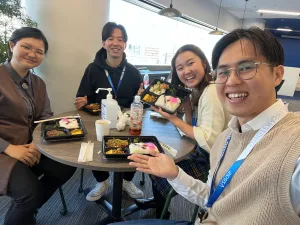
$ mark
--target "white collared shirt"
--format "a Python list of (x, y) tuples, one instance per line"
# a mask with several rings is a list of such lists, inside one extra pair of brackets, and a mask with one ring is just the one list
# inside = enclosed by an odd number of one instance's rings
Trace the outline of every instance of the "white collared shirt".
[[(258, 130), (264, 125), (265, 121), (267, 121), (272, 118), (272, 116), (278, 112), (284, 105), (283, 101), (279, 98), (275, 103), (261, 113), (250, 121), (245, 124), (241, 126), (241, 129), (242, 133), (245, 132), (253, 130)], [(296, 164), (295, 168), (291, 181), (290, 192), (291, 202), (296, 213), (300, 216), (300, 156), (296, 162)], [(239, 124), (236, 116), (230, 120), (228, 126), (231, 130), (235, 132), (239, 132)]]

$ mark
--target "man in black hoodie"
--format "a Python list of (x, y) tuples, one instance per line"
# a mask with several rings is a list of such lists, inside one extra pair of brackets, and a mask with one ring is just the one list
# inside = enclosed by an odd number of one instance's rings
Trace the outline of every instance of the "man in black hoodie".
[[(92, 103), (101, 103), (101, 100), (106, 98), (107, 91), (100, 91), (98, 95), (94, 92), (99, 88), (112, 88), (113, 99), (116, 99), (120, 107), (129, 107), (138, 91), (143, 88), (142, 79), (140, 73), (134, 66), (127, 62), (126, 57), (125, 50), (128, 37), (125, 28), (121, 25), (111, 22), (107, 22), (103, 28), (102, 33), (102, 48), (97, 53), (95, 59), (86, 69), (79, 87), (74, 104), (76, 109), (80, 109), (87, 104)], [(108, 189), (109, 185), (109, 173), (104, 171), (93, 171), (94, 176), (98, 182), (95, 187), (85, 198), (90, 201), (95, 201), (101, 198)], [(143, 198), (143, 192), (135, 186), (131, 179), (134, 177), (135, 172), (124, 173), (123, 188), (132, 198)]]

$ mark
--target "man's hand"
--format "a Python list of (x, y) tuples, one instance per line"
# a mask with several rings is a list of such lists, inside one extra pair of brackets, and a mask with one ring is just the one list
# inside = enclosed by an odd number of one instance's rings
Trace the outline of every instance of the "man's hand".
[(83, 96), (85, 97), (77, 97), (75, 100), (74, 104), (77, 110), (81, 109), (81, 108), (87, 104), (87, 96)]
[(139, 97), (144, 91), (144, 87), (143, 83), (141, 83), (137, 94)]
[(26, 147), (28, 145), (14, 145), (10, 144), (4, 151), (4, 153), (11, 157), (16, 159), (31, 167), (39, 161), (39, 153), (37, 150)]
[(137, 170), (146, 173), (161, 177), (170, 179), (171, 180), (175, 179), (178, 175), (178, 168), (175, 164), (172, 158), (171, 158), (164, 154), (155, 152), (154, 151), (149, 153), (154, 157), (145, 155), (138, 154), (134, 154), (130, 156), (127, 158), (133, 161), (128, 164), (134, 167), (137, 167)]

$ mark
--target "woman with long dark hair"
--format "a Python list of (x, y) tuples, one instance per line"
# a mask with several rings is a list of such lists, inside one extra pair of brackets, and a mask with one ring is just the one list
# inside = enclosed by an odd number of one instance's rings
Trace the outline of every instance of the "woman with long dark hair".
[[(206, 180), (210, 166), (209, 159), (210, 150), (216, 138), (226, 127), (229, 120), (229, 115), (224, 109), (217, 96), (215, 85), (210, 83), (210, 67), (207, 58), (200, 48), (194, 45), (185, 45), (178, 49), (173, 58), (171, 63), (172, 67), (172, 83), (178, 85), (192, 89), (191, 97), (186, 99), (181, 110), (184, 115), (183, 120), (176, 115), (172, 115), (165, 112), (158, 108), (153, 109), (166, 118), (189, 137), (197, 141), (197, 146), (194, 152), (185, 160), (178, 163), (178, 166), (190, 175), (197, 179), (204, 181)], [(151, 176), (153, 189), (154, 199), (156, 203), (156, 215), (158, 219), (162, 212), (167, 195), (171, 187), (166, 179), (154, 176)]]

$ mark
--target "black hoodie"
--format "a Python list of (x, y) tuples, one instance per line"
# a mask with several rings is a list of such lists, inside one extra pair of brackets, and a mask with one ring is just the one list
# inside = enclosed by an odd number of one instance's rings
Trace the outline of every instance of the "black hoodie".
[[(114, 87), (117, 89), (123, 68), (126, 66), (125, 73), (121, 84), (117, 92), (117, 101), (119, 106), (128, 108), (133, 101), (134, 97), (137, 93), (142, 82), (142, 78), (138, 70), (131, 64), (127, 62), (125, 53), (123, 53), (123, 58), (121, 63), (118, 67), (114, 68), (109, 66), (105, 61), (107, 57), (107, 53), (105, 49), (101, 48), (97, 53), (94, 62), (88, 65), (86, 69), (80, 84), (76, 97), (80, 97), (87, 96), (88, 100), (88, 103), (101, 103), (101, 99), (106, 99), (107, 91), (102, 90), (97, 94), (94, 92), (99, 88), (112, 88), (110, 84), (106, 75), (105, 70), (107, 70), (112, 80)], [(112, 90), (113, 97), (115, 100), (115, 94)]]

